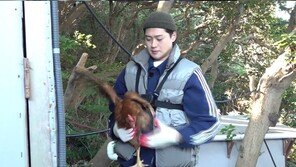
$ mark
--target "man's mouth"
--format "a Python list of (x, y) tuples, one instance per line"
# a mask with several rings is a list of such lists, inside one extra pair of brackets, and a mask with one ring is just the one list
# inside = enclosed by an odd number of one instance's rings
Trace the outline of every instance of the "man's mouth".
[(157, 54), (159, 52), (157, 51), (152, 50), (151, 53), (153, 54)]

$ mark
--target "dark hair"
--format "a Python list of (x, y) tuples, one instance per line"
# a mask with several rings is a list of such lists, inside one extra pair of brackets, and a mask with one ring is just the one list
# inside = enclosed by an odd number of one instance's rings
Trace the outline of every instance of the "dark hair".
[(170, 34), (171, 37), (174, 31), (173, 30), (165, 29), (166, 32)]

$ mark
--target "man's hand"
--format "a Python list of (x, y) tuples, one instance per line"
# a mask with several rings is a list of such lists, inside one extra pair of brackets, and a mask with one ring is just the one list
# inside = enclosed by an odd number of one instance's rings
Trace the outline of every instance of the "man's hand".
[(181, 140), (181, 136), (179, 132), (173, 128), (166, 125), (162, 123), (158, 120), (155, 117), (154, 123), (155, 123), (157, 127), (153, 132), (146, 134), (141, 135), (139, 141), (140, 145), (145, 147), (154, 148), (163, 148), (171, 145), (178, 144)]
[(115, 124), (113, 128), (114, 135), (121, 139), (124, 142), (130, 141), (134, 136), (135, 135), (135, 131), (134, 128), (127, 129), (123, 128), (119, 128), (117, 122), (115, 122)]

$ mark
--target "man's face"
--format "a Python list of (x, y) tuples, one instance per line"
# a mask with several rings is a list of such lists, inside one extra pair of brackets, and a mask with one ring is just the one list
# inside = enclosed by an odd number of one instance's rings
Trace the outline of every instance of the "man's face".
[(164, 60), (168, 57), (171, 50), (173, 46), (173, 43), (176, 39), (176, 32), (175, 32), (171, 35), (164, 30), (166, 29), (158, 28), (147, 28), (145, 31), (145, 43), (147, 47), (149, 53), (152, 58), (157, 61)]

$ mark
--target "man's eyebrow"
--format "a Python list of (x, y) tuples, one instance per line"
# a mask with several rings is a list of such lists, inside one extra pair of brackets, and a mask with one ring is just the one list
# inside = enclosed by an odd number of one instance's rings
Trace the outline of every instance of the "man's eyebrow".
[(158, 37), (162, 37), (162, 35), (157, 35), (153, 36), (145, 35), (145, 37), (153, 37), (157, 38)]

